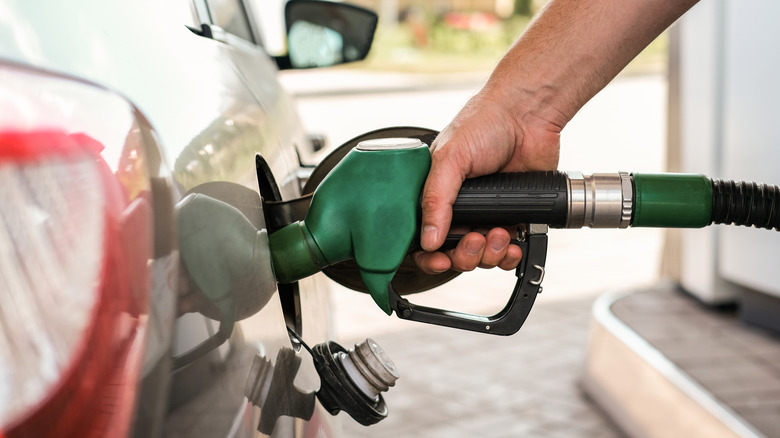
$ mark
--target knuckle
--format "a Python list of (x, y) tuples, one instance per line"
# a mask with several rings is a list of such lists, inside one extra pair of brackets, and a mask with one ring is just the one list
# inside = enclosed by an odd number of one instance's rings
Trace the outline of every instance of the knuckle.
[(459, 272), (470, 272), (476, 269), (476, 266), (469, 265), (453, 264), (453, 269)]
[(442, 204), (442, 197), (433, 189), (427, 191), (423, 196), (421, 200), (421, 209), (424, 211), (432, 211), (438, 209)]
[(479, 260), (471, 260), (471, 258), (467, 258), (453, 257), (452, 260), (452, 267), (456, 270), (462, 272), (469, 272), (474, 270), (479, 264)]

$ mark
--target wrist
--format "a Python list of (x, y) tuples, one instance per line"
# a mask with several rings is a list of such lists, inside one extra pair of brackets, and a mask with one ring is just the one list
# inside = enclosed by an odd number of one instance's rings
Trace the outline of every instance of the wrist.
[(560, 71), (561, 65), (549, 64), (549, 69), (541, 62), (534, 62), (533, 57), (522, 54), (518, 49), (503, 58), (489, 78), (482, 91), (485, 98), (502, 105), (517, 121), (524, 122), (534, 120), (536, 124), (541, 121), (560, 131), (574, 116), (584, 102), (580, 103), (576, 91), (570, 84), (566, 84), (564, 74)]

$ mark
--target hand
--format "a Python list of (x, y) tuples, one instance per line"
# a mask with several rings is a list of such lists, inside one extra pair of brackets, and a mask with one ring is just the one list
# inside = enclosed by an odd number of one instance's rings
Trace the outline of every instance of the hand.
[(516, 267), (522, 256), (520, 248), (510, 244), (510, 235), (507, 230), (500, 228), (489, 230), (486, 234), (471, 232), (465, 235), (456, 248), (446, 253), (435, 251), (442, 245), (450, 227), (452, 215), (452, 206), (462, 183), (465, 179), (498, 172), (541, 170), (557, 169), (559, 155), (561, 126), (535, 116), (531, 113), (519, 117), (510, 110), (510, 105), (491, 95), (491, 91), (487, 87), (466, 104), (457, 116), (437, 137), (432, 146), (432, 166), (423, 190), (422, 203), (421, 246), (425, 251), (414, 254), (415, 261), (422, 270), (429, 273), (437, 273), (452, 269), (460, 271), (470, 271), (477, 267), (490, 268), (497, 266), (506, 270)]
[(464, 179), (502, 171), (552, 170), (557, 168), (561, 130), (580, 108), (603, 87), (650, 42), (694, 4), (696, 0), (669, 2), (658, 0), (636, 3), (617, 0), (578, 2), (551, 0), (499, 62), (483, 90), (471, 100), (437, 138), (432, 146), (432, 167), (423, 190), (422, 207), (421, 246), (426, 251), (414, 255), (418, 267), (431, 274), (449, 269), (470, 270), (477, 266), (511, 268), (520, 261), (519, 248), (506, 245), (506, 234), (492, 229), (485, 237), (472, 232), (463, 238), (456, 249), (447, 253), (433, 252), (443, 244), (452, 216), (451, 208)]

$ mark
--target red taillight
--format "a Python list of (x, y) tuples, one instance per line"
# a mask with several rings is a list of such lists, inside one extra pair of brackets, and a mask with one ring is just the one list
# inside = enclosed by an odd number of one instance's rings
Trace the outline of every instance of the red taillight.
[[(92, 157), (73, 148), (65, 153), (58, 151), (68, 137), (51, 133), (0, 133), (0, 184), (4, 188), (0, 193), (0, 300), (3, 304), (0, 315), (3, 326), (0, 353), (1, 382), (6, 387), (0, 394), (0, 421), (7, 423), (17, 419), (50, 393), (71, 362), (96, 307), (98, 299), (97, 286), (102, 268), (106, 222), (103, 207), (100, 175)], [(34, 150), (42, 145), (41, 154), (35, 155)]]
[[(146, 324), (148, 291), (147, 264), (150, 258), (152, 237), (151, 209), (142, 189), (130, 193), (105, 157), (109, 152), (115, 161), (132, 148), (126, 144), (135, 138), (130, 130), (106, 137), (123, 139), (123, 144), (106, 145), (92, 137), (88, 129), (69, 120), (70, 112), (60, 118), (50, 99), (65, 89), (67, 111), (78, 110), (79, 102), (72, 99), (78, 95), (59, 79), (32, 75), (44, 88), (28, 95), (24, 110), (43, 115), (17, 129), (0, 120), (0, 434), (7, 437), (92, 436), (124, 436), (130, 428)], [(96, 96), (104, 94), (111, 105), (120, 100), (117, 96), (76, 83), (72, 89), (86, 88), (87, 104), (103, 103)], [(11, 85), (18, 75), (0, 72), (0, 79)], [(0, 82), (0, 98), (4, 90)]]

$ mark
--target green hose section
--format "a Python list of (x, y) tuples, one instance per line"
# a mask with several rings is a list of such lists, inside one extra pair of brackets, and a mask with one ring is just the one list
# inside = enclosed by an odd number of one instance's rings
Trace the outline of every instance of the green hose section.
[(633, 174), (635, 194), (635, 205), (632, 226), (639, 227), (690, 228), (700, 228), (709, 225), (711, 221), (713, 192), (711, 180), (704, 175), (690, 174), (671, 174)]

